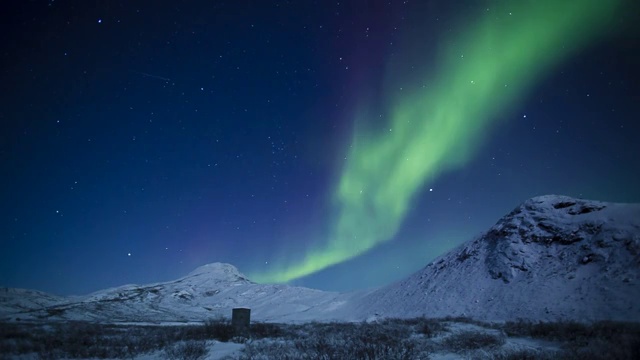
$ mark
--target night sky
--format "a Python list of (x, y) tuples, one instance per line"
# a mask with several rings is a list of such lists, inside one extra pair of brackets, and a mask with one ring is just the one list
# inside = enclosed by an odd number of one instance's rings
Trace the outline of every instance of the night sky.
[(0, 286), (31, 288), (58, 294), (79, 294), (130, 283), (147, 283), (175, 279), (208, 262), (229, 262), (256, 282), (285, 282), (327, 290), (350, 290), (382, 285), (406, 276), (438, 256), (487, 229), (521, 202), (536, 195), (557, 194), (614, 202), (640, 202), (640, 12), (634, 1), (567, 0), (513, 1), (85, 1), (16, 1), (2, 12), (0, 132), (1, 199), (0, 216)]

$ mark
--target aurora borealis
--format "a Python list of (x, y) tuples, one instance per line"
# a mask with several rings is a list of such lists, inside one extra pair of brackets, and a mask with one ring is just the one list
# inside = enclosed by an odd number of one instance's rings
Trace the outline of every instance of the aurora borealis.
[(251, 278), (280, 282), (298, 278), (359, 255), (380, 243), (394, 237), (417, 192), (443, 172), (463, 166), (472, 158), (483, 138), (489, 134), (500, 113), (513, 107), (548, 69), (582, 47), (600, 38), (618, 5), (618, 1), (602, 2), (589, 1), (582, 3), (550, 0), (518, 2), (482, 12), (480, 20), (464, 29), (459, 37), (444, 42), (454, 44), (443, 50), (434, 72), (438, 72), (427, 88), (413, 91), (389, 104), (390, 124), (375, 134), (363, 133), (357, 128), (336, 193), (339, 215), (328, 242), (310, 250), (297, 264), (265, 274), (256, 274)]
[(3, 54), (0, 151), (3, 179), (0, 219), (0, 286), (30, 288), (61, 294), (78, 294), (129, 283), (147, 283), (177, 278), (206, 263), (227, 261), (256, 282), (284, 282), (327, 290), (352, 290), (381, 285), (402, 278), (482, 231), (527, 198), (544, 194), (560, 194), (606, 201), (640, 202), (640, 159), (638, 103), (640, 99), (638, 5), (626, 0), (422, 1), (353, 1), (339, 2), (285, 1), (266, 2), (170, 1), (112, 2), (23, 2), (3, 15), (3, 34), (9, 38)]

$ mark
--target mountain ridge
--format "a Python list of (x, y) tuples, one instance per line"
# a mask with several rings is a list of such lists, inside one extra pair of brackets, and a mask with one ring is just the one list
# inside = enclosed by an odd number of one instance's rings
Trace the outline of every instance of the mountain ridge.
[(354, 321), (384, 317), (443, 316), (468, 316), (481, 320), (502, 321), (520, 318), (535, 320), (609, 320), (640, 321), (640, 308), (635, 301), (640, 297), (640, 204), (621, 204), (579, 199), (557, 195), (544, 195), (527, 200), (499, 220), (485, 232), (437, 258), (420, 270), (400, 281), (372, 290), (344, 293), (329, 292), (281, 284), (255, 284), (231, 264), (215, 263), (200, 266), (185, 276), (172, 281), (143, 285), (130, 285), (98, 291), (88, 295), (64, 298), (28, 290), (0, 289), (0, 320), (69, 320), (170, 322), (201, 321), (211, 317), (228, 316), (233, 307), (251, 307), (253, 319), (268, 321), (346, 320)]

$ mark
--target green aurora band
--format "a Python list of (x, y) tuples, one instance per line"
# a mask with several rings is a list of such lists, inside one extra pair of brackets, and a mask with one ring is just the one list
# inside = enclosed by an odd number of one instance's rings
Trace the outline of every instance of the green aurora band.
[[(436, 64), (437, 72), (430, 75), (427, 87), (414, 90), (411, 95), (396, 100), (389, 107), (390, 121), (383, 132), (355, 131), (347, 160), (336, 188), (335, 198), (338, 213), (328, 241), (311, 248), (296, 262), (282, 262), (267, 272), (258, 272), (249, 276), (257, 282), (285, 282), (308, 275), (360, 255), (378, 244), (393, 238), (410, 207), (412, 199), (423, 187), (445, 171), (461, 167), (472, 158), (476, 149), (501, 114), (515, 106), (545, 73), (573, 53), (585, 47), (604, 34), (621, 2), (617, 0), (518, 0), (503, 2), (483, 14), (480, 20), (463, 28), (462, 35), (444, 42), (451, 45), (442, 51)], [(358, 124), (366, 119), (359, 118)]]

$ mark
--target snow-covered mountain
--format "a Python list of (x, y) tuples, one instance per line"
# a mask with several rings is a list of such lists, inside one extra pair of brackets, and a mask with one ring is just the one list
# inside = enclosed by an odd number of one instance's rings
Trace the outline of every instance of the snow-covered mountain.
[(342, 294), (286, 285), (254, 284), (231, 265), (216, 263), (200, 267), (184, 277), (173, 281), (140, 286), (130, 285), (101, 291), (82, 297), (58, 297), (35, 291), (18, 289), (0, 289), (0, 320), (84, 320), (138, 322), (167, 322), (200, 321), (221, 316), (229, 316), (233, 307), (250, 307), (255, 321), (361, 320), (379, 317), (450, 316), (462, 315), (484, 320), (507, 320), (521, 318), (541, 320), (576, 319), (581, 321), (603, 319), (640, 321), (640, 204), (614, 204), (549, 195), (530, 199), (500, 220), (487, 232), (449, 252), (402, 281), (374, 290)]
[(640, 204), (614, 204), (549, 195), (530, 199), (507, 215), (485, 233), (440, 257), (418, 272), (403, 280), (375, 291), (359, 301), (352, 311), (360, 317), (372, 314), (384, 317), (408, 317), (424, 315), (434, 317), (463, 315), (479, 319), (500, 321), (521, 318), (540, 320), (574, 319), (584, 321), (602, 319), (640, 321)]
[(23, 312), (28, 313), (36, 309), (40, 309), (49, 307), (64, 301), (65, 298), (34, 290), (11, 288), (0, 288), (0, 314), (5, 314), (17, 312)]
[(252, 309), (252, 318), (257, 320), (274, 321), (299, 321), (310, 320), (320, 317), (335, 304), (344, 303), (339, 298), (345, 295), (306, 288), (286, 285), (264, 285), (251, 282), (232, 265), (219, 263), (214, 263), (199, 267), (186, 276), (174, 281), (145, 285), (130, 285), (99, 291), (89, 295), (69, 298), (53, 297), (47, 302), (38, 300), (47, 294), (13, 289), (0, 290), (0, 319), (59, 320), (83, 320), (117, 322), (178, 322), (201, 321), (222, 316), (229, 317), (233, 307), (248, 307)]

